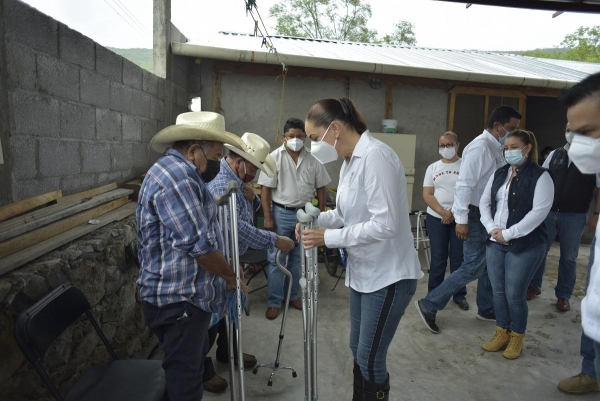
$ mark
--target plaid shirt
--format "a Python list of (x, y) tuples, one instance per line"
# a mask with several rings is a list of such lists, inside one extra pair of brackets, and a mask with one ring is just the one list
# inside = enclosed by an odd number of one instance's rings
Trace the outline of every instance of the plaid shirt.
[(277, 234), (256, 228), (253, 224), (253, 220), (254, 212), (259, 210), (261, 205), (257, 195), (253, 202), (248, 201), (243, 194), (244, 183), (231, 169), (224, 157), (221, 161), (220, 173), (206, 186), (213, 195), (221, 195), (225, 193), (230, 181), (235, 180), (238, 184), (238, 190), (236, 194), (237, 204), (238, 226), (238, 243), (240, 255), (244, 254), (249, 247), (256, 249), (267, 249), (272, 250), (274, 246)]
[(224, 280), (200, 267), (194, 258), (223, 248), (223, 240), (217, 219), (217, 207), (197, 168), (177, 151), (168, 148), (160, 159), (148, 171), (140, 190), (136, 213), (137, 235), (139, 246), (140, 272), (137, 282), (141, 299), (159, 307), (169, 304), (183, 301), (190, 302), (208, 312), (221, 312), (225, 309), (226, 295), (226, 284)]

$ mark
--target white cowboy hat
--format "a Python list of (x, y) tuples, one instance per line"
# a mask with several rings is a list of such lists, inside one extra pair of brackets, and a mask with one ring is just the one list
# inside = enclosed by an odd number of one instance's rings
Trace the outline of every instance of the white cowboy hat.
[(275, 161), (270, 154), (270, 146), (267, 141), (258, 135), (253, 133), (245, 133), (240, 139), (244, 142), (246, 149), (242, 150), (233, 146), (225, 144), (225, 147), (231, 151), (237, 154), (252, 164), (265, 173), (268, 177), (272, 177), (276, 174), (277, 170)]
[(156, 134), (152, 139), (150, 144), (152, 149), (161, 154), (167, 147), (172, 146), (174, 142), (189, 140), (202, 140), (220, 142), (231, 145), (236, 148), (245, 149), (245, 144), (238, 136), (232, 133), (225, 131), (225, 121), (223, 116), (217, 113), (201, 111), (202, 112), (189, 112), (178, 114), (175, 125), (168, 126)]

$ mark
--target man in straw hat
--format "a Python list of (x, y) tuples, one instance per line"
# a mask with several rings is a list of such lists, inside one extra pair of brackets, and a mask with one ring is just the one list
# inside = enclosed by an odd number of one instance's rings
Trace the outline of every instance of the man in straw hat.
[[(259, 170), (272, 178), (276, 173), (276, 164), (270, 153), (270, 146), (266, 140), (254, 133), (245, 133), (241, 138), (246, 146), (246, 151), (230, 145), (224, 145), (230, 151), (227, 156), (221, 160), (220, 172), (208, 185), (209, 191), (214, 195), (220, 195), (226, 192), (230, 181), (234, 180), (238, 182), (237, 201), (239, 254), (244, 254), (248, 248), (272, 250), (276, 247), (286, 253), (292, 250), (295, 245), (293, 240), (287, 237), (278, 235), (270, 231), (258, 229), (253, 223), (254, 213), (260, 209), (261, 205), (260, 199), (256, 195), (250, 183), (256, 176)], [(209, 331), (209, 349), (213, 345), (218, 333), (216, 360), (222, 363), (228, 363), (227, 331), (224, 322), (222, 321)], [(203, 380), (206, 391), (213, 392), (223, 392), (227, 386), (227, 382), (215, 373), (211, 358), (206, 358), (204, 365), (205, 369)], [(243, 357), (244, 368), (248, 369), (254, 366), (257, 362), (255, 357), (245, 353)]]
[(151, 142), (152, 149), (163, 154), (147, 173), (140, 191), (136, 214), (137, 235), (139, 244), (140, 274), (137, 281), (146, 324), (158, 337), (159, 345), (165, 353), (163, 361), (168, 395), (171, 401), (197, 401), (203, 398), (202, 380), (203, 357), (208, 345), (207, 335), (211, 314), (223, 312), (226, 302), (226, 291), (236, 287), (235, 275), (219, 249), (223, 249), (223, 239), (217, 220), (217, 207), (206, 185), (218, 173), (225, 143), (244, 150), (245, 145), (238, 136), (225, 131), (224, 116), (210, 112), (191, 112), (178, 115), (176, 125), (167, 127), (156, 134)]

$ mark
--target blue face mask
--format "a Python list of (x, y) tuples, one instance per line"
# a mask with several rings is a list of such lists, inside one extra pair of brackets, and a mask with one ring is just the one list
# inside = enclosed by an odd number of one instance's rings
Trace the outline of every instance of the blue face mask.
[(510, 133), (510, 131), (506, 130), (507, 129), (502, 126), (501, 126), (504, 130), (505, 131), (505, 135), (501, 137), (499, 137), (499, 141), (501, 145), (504, 145), (506, 139)]
[(522, 153), (522, 149), (515, 149), (511, 150), (505, 150), (505, 158), (507, 162), (511, 165), (520, 165), (524, 162), (525, 158)]

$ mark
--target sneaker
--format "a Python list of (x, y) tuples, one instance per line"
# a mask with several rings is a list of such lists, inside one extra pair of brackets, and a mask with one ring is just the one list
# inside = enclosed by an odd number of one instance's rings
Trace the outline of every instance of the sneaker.
[(212, 378), (204, 382), (203, 385), (204, 390), (211, 393), (222, 393), (227, 389), (228, 385), (227, 381), (221, 377), (215, 374)]
[(469, 305), (466, 299), (459, 299), (461, 300), (456, 300), (454, 301), (457, 306), (462, 310), (469, 310)]
[(440, 330), (435, 322), (436, 314), (428, 311), (422, 308), (420, 301), (416, 299), (415, 306), (417, 309), (421, 318), (427, 327), (431, 332), (435, 334), (439, 334)]
[(493, 311), (486, 314), (477, 314), (476, 317), (478, 320), (487, 321), (491, 321), (495, 322), (496, 320), (495, 312)]
[(564, 379), (558, 383), (558, 389), (563, 392), (568, 394), (577, 395), (585, 394), (591, 392), (598, 392), (600, 391), (597, 380), (583, 373), (579, 373), (581, 374), (575, 376)]

